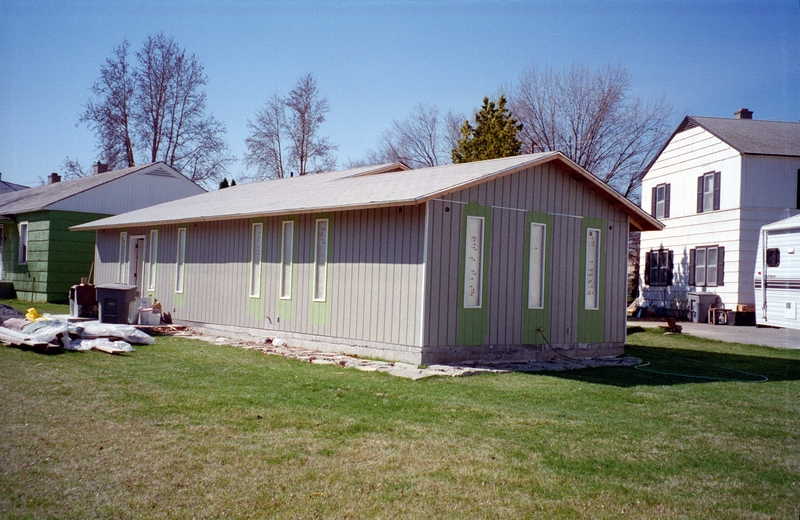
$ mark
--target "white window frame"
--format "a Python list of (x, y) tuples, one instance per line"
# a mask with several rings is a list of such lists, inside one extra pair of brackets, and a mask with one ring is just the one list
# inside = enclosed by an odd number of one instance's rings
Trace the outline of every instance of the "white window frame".
[(19, 242), (18, 261), (19, 265), (26, 265), (28, 261), (29, 233), (29, 221), (23, 221), (19, 223)]
[(482, 307), (483, 277), (483, 263), (485, 232), (485, 218), (477, 216), (466, 216), (466, 230), (464, 272), (464, 295), (463, 306), (468, 309), (473, 308), (477, 309)]
[(294, 237), (294, 221), (290, 220), (282, 221), (281, 240), (281, 260), (280, 283), (280, 300), (292, 300), (292, 294), (293, 257)]
[[(532, 222), (530, 226), (529, 265), (528, 294), (528, 309), (544, 309), (544, 304), (545, 273), (546, 259), (546, 245), (547, 233), (545, 224)], [(538, 262), (538, 264), (534, 262), (535, 258)]]
[(187, 230), (185, 227), (177, 228), (177, 243), (176, 260), (175, 283), (175, 293), (181, 294), (184, 292), (185, 280), (186, 248), (186, 236)]
[(250, 274), (249, 278), (250, 284), (250, 289), (249, 293), (251, 298), (260, 298), (262, 262), (263, 240), (263, 223), (253, 223), (251, 227), (250, 262)]
[(712, 172), (704, 174), (703, 179), (703, 205), (702, 210), (703, 212), (712, 211), (714, 207), (714, 178), (715, 172)]
[(315, 225), (315, 255), (314, 266), (313, 289), (313, 301), (318, 302), (325, 302), (327, 298), (327, 275), (328, 259), (329, 219), (317, 219)]
[[(707, 247), (695, 248), (695, 286), (706, 286), (707, 274), (706, 270), (707, 262)], [(702, 262), (700, 262), (701, 252), (702, 254)], [(700, 279), (702, 274), (702, 280)]]
[(158, 229), (154, 229), (150, 231), (150, 239), (148, 251), (148, 282), (147, 286), (150, 293), (156, 291), (157, 283), (156, 279), (158, 258)]
[[(587, 228), (586, 233), (586, 257), (584, 299), (584, 310), (599, 310), (600, 297), (599, 292), (600, 267), (601, 235), (601, 230), (596, 228)], [(592, 235), (596, 232), (596, 240), (592, 243)]]
[(119, 255), (118, 278), (118, 283), (123, 284), (128, 284), (128, 272), (127, 268), (128, 262), (128, 232), (120, 232)]
[(666, 205), (666, 184), (661, 184), (656, 187), (656, 218), (664, 218)]

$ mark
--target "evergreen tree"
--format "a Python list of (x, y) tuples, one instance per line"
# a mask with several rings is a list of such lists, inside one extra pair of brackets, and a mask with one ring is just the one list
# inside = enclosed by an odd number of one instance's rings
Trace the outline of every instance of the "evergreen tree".
[(219, 184), (219, 189), (224, 189), (229, 187), (229, 184), (227, 178), (223, 178), (223, 179)]
[(461, 128), (461, 138), (452, 152), (453, 163), (463, 163), (518, 155), (521, 147), (521, 142), (517, 138), (517, 132), (523, 128), (506, 108), (506, 100), (505, 96), (500, 96), (496, 105), (485, 96), (482, 108), (475, 116), (475, 128), (466, 120)]
[(231, 182), (230, 187), (236, 186), (236, 182), (235, 179), (232, 179)]

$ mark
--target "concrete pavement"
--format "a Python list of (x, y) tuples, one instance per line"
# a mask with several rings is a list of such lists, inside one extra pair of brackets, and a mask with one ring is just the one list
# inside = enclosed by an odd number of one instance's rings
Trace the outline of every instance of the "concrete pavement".
[[(683, 333), (708, 339), (730, 342), (767, 346), (779, 348), (800, 349), (800, 330), (749, 326), (717, 325), (704, 323), (678, 322), (683, 328)], [(666, 321), (635, 320), (629, 319), (628, 326), (656, 327), (666, 325)]]

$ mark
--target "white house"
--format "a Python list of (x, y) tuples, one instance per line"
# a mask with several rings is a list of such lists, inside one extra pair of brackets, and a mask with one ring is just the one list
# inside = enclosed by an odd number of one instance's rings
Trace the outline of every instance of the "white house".
[[(729, 310), (728, 323), (754, 324), (756, 303), (753, 282), (758, 237), (761, 226), (800, 213), (800, 123), (752, 120), (752, 111), (743, 108), (736, 112), (734, 119), (686, 116), (650, 165), (643, 179), (642, 206), (666, 225), (662, 232), (642, 232), (640, 265), (641, 297), (648, 307), (684, 316), (698, 293), (709, 293), (708, 300)], [(696, 316), (704, 322), (705, 311)]]

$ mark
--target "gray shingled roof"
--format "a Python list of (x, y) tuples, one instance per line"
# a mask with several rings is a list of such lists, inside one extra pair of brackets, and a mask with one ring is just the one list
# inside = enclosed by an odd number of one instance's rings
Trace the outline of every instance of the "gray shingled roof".
[(800, 123), (768, 121), (752, 119), (738, 119), (692, 116), (688, 116), (679, 128), (680, 131), (695, 125), (703, 128), (743, 154), (793, 156), (800, 156)]
[[(153, 163), (144, 165), (132, 167), (46, 185), (13, 192), (0, 194), (0, 215), (12, 215), (36, 211), (45, 210), (51, 205), (70, 197), (138, 171), (142, 170), (159, 163)], [(165, 163), (163, 168), (168, 168)]]
[(635, 227), (658, 231), (662, 225), (597, 178), (584, 170), (557, 151), (462, 164), (410, 170), (397, 163), (242, 185), (174, 201), (76, 226), (72, 230), (114, 228), (131, 226), (229, 219), (273, 215), (330, 211), (417, 204), (507, 174), (550, 161), (555, 161), (573, 178), (630, 216)]

